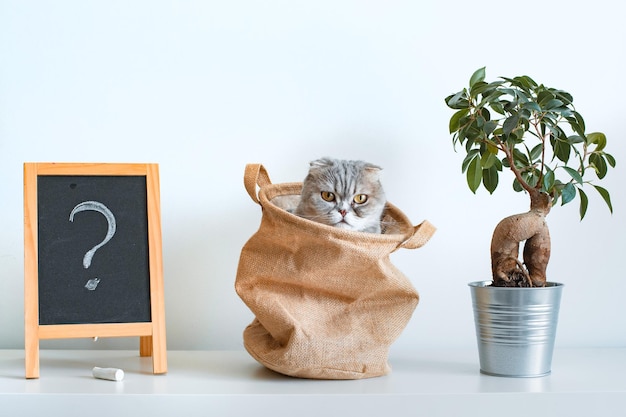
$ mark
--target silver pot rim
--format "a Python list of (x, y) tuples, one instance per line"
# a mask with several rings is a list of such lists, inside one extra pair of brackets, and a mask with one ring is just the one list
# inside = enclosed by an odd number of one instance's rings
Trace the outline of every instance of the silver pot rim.
[(547, 281), (545, 287), (492, 287), (491, 285), (493, 281), (491, 280), (486, 280), (484, 281), (476, 281), (468, 283), (468, 286), (478, 288), (489, 288), (495, 290), (514, 291), (527, 290), (535, 291), (544, 290), (548, 290), (551, 288), (559, 287), (563, 287), (564, 285), (563, 283)]

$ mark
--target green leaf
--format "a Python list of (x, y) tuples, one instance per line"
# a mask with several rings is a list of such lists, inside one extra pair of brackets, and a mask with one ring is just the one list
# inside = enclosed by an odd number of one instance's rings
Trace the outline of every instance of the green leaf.
[(503, 131), (505, 135), (509, 135), (517, 126), (519, 119), (519, 115), (515, 114), (513, 114), (513, 115), (509, 117), (504, 121), (503, 126)]
[(597, 190), (604, 200), (608, 206), (609, 209), (612, 214), (613, 210), (610, 198), (609, 192), (605, 189), (602, 187), (595, 185), (593, 185), (596, 190)]
[(469, 107), (469, 102), (467, 98), (467, 90), (463, 90), (455, 94), (446, 97), (445, 101), (448, 107), (455, 109), (465, 109)]
[(588, 198), (586, 194), (587, 193), (584, 193), (582, 189), (578, 188), (578, 191), (581, 199), (579, 211), (581, 220), (583, 219), (587, 211), (588, 205)]
[(496, 155), (488, 151), (483, 153), (482, 157), (480, 162), (483, 169), (488, 169), (492, 167), (495, 163), (497, 159)]
[(607, 161), (612, 168), (615, 168), (616, 164), (616, 162), (615, 158), (611, 155), (607, 153), (604, 153), (605, 156)]
[(546, 166), (546, 172), (543, 176), (543, 190), (547, 192), (551, 190), (555, 183), (555, 176), (554, 172), (550, 168)]
[(462, 172), (466, 172), (469, 166), (473, 159), (477, 157), (479, 153), (479, 149), (470, 149), (467, 155), (464, 159), (462, 163)]
[(560, 90), (553, 90), (553, 91), (558, 98), (565, 102), (566, 105), (570, 105), (573, 101), (573, 99), (572, 95), (564, 91)]
[(576, 195), (576, 187), (571, 183), (567, 183), (563, 189), (562, 192), (562, 204), (560, 205), (564, 205), (568, 203), (574, 199)]
[[(584, 130), (584, 121), (583, 121), (581, 126), (581, 118), (579, 117), (570, 117), (572, 116), (566, 118), (571, 127), (576, 133), (582, 137), (586, 136), (585, 135)], [(573, 115), (577, 115), (580, 116), (580, 115), (574, 112), (572, 112)]]
[(582, 185), (583, 183), (583, 179), (579, 172), (578, 171), (566, 166), (564, 166), (560, 167), (567, 171), (572, 178), (578, 183)]
[(502, 115), (506, 114), (502, 103), (500, 102), (491, 102), (490, 104), (493, 111), (494, 111)]
[(486, 108), (487, 103), (493, 109), (500, 104), (499, 99), (504, 93), (498, 89), (495, 89), (497, 84), (499, 85), (499, 83), (490, 83), (489, 87), (494, 89), (492, 90), (488, 90), (483, 93), (483, 97), (481, 101), (477, 107)]
[(461, 109), (454, 113), (454, 114), (451, 118), (449, 124), (449, 133), (453, 133), (459, 130), (460, 124), (460, 120), (464, 117), (469, 113), (469, 109)]
[(476, 157), (470, 161), (467, 171), (467, 182), (470, 189), (474, 194), (481, 184), (482, 176), (482, 168), (480, 165), (480, 158)]
[(529, 155), (531, 159), (531, 161), (533, 161), (539, 158), (539, 156), (541, 156), (543, 148), (543, 144), (541, 143), (540, 143), (534, 147), (530, 152)]
[(545, 107), (545, 104), (555, 97), (554, 96), (554, 95), (548, 91), (544, 90), (542, 90), (538, 93), (537, 98), (537, 100), (540, 106)]
[(515, 165), (521, 168), (524, 168), (530, 166), (531, 164), (526, 155), (516, 148), (514, 148), (513, 151), (513, 156), (515, 163), (516, 161)]
[(567, 163), (569, 159), (571, 150), (571, 146), (569, 143), (559, 140), (554, 140), (552, 144), (554, 153), (557, 158), (563, 162)]
[(594, 152), (589, 157), (589, 161), (591, 165), (595, 168), (598, 178), (602, 179), (606, 176), (608, 169), (606, 162), (601, 154)]
[(490, 88), (489, 84), (483, 81), (480, 81), (471, 86), (470, 91), (470, 96), (472, 97), (476, 97), (484, 92)]
[(532, 187), (536, 187), (538, 183), (539, 179), (539, 170), (535, 169), (532, 170), (527, 172), (522, 173), (522, 179), (525, 181), (528, 186)]
[(584, 119), (580, 113), (577, 112), (573, 112), (574, 116), (577, 120), (579, 125), (583, 132), (586, 130), (586, 127)]
[(572, 116), (573, 112), (570, 108), (566, 107), (558, 107), (551, 110), (552, 111), (559, 113), (561, 117), (567, 118), (571, 116)]
[(561, 107), (564, 103), (560, 100), (556, 99), (550, 99), (552, 100), (548, 100), (543, 106), (545, 108), (549, 110)]
[(529, 101), (529, 102), (524, 103), (522, 106), (522, 108), (533, 111), (539, 113), (542, 111), (540, 106), (537, 103)]
[(496, 157), (495, 162), (494, 160), (494, 165), (493, 165), (498, 171), (502, 171), (503, 166), (499, 158)]
[(498, 126), (498, 123), (495, 121), (489, 121), (483, 126), (483, 130), (486, 136), (489, 137), (494, 131)]
[(557, 123), (558, 122), (548, 119), (544, 119), (544, 121), (546, 120), (550, 120), (550, 122), (546, 124), (548, 128), (554, 137), (557, 139), (567, 143), (567, 136), (565, 132), (563, 130)]
[(572, 145), (580, 143), (582, 143), (585, 141), (584, 138), (578, 135), (572, 135), (567, 138), (568, 143), (572, 144)]
[(472, 87), (479, 82), (484, 81), (486, 73), (485, 68), (486, 67), (482, 67), (474, 72), (471, 77), (470, 80), (470, 88)]
[(587, 134), (587, 143), (590, 144), (596, 144), (596, 147), (594, 151), (599, 151), (603, 150), (606, 145), (606, 137), (603, 133), (599, 132), (595, 132)]
[(493, 165), (487, 169), (483, 169), (482, 174), (482, 179), (484, 187), (488, 190), (490, 194), (494, 194), (493, 193), (497, 187), (498, 183), (498, 169)]

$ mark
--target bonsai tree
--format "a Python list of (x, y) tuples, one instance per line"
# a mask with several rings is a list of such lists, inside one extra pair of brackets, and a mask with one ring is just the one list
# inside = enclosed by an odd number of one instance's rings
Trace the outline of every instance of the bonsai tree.
[[(560, 200), (561, 206), (580, 198), (580, 219), (585, 217), (589, 199), (582, 186), (592, 185), (613, 212), (609, 192), (587, 179), (593, 174), (596, 179), (604, 179), (610, 166), (615, 167), (615, 159), (605, 151), (606, 137), (601, 132), (586, 133), (584, 119), (574, 108), (572, 94), (539, 84), (526, 75), (513, 78), (502, 77), (497, 81), (485, 82), (485, 67), (474, 72), (470, 79), (469, 87), (445, 98), (447, 106), (457, 111), (450, 117), (449, 127), (455, 149), (460, 145), (467, 154), (462, 163), (462, 172), (466, 174), (468, 186), (474, 194), (481, 184), (492, 194), (499, 184), (499, 175), (505, 168), (513, 173), (513, 190), (527, 193), (530, 199), (530, 211), (504, 218), (495, 228), (491, 243), (492, 285), (521, 287), (546, 286), (546, 270), (550, 255), (550, 237), (545, 217)], [(522, 262), (518, 259), (520, 243), (525, 241)]]

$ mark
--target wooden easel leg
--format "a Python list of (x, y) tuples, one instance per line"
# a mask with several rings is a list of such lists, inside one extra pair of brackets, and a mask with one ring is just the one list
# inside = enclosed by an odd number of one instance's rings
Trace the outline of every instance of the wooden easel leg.
[(140, 336), (140, 356), (145, 357), (152, 356), (153, 366), (153, 374), (162, 374), (167, 373), (167, 363), (165, 338), (154, 335), (152, 336)]
[(152, 349), (153, 341), (153, 337), (151, 336), (140, 336), (140, 347), (139, 349), (141, 358), (142, 357), (148, 357), (152, 356), (153, 351)]
[(25, 346), (25, 377), (28, 379), (34, 379), (39, 378), (40, 374), (39, 369), (39, 339), (27, 336)]
[(165, 327), (163, 323), (161, 323), (161, 326), (155, 326), (154, 331), (152, 338), (153, 368), (153, 374), (163, 374), (167, 373), (167, 351), (166, 346)]

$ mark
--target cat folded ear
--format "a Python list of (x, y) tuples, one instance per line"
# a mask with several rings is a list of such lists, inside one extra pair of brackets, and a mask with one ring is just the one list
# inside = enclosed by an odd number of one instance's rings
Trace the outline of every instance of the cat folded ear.
[(310, 162), (310, 167), (315, 167), (320, 168), (333, 166), (334, 164), (334, 160), (330, 158), (326, 157), (325, 158), (321, 158)]
[(369, 163), (365, 163), (364, 165), (364, 169), (366, 170), (373, 171), (381, 171), (383, 168), (379, 166)]
[(367, 162), (361, 161), (343, 161), (327, 157), (325, 157), (310, 162), (310, 167), (315, 168), (322, 168), (331, 167), (342, 163), (355, 164), (356, 166), (361, 165), (363, 169), (368, 170), (379, 171), (383, 169), (379, 166)]

